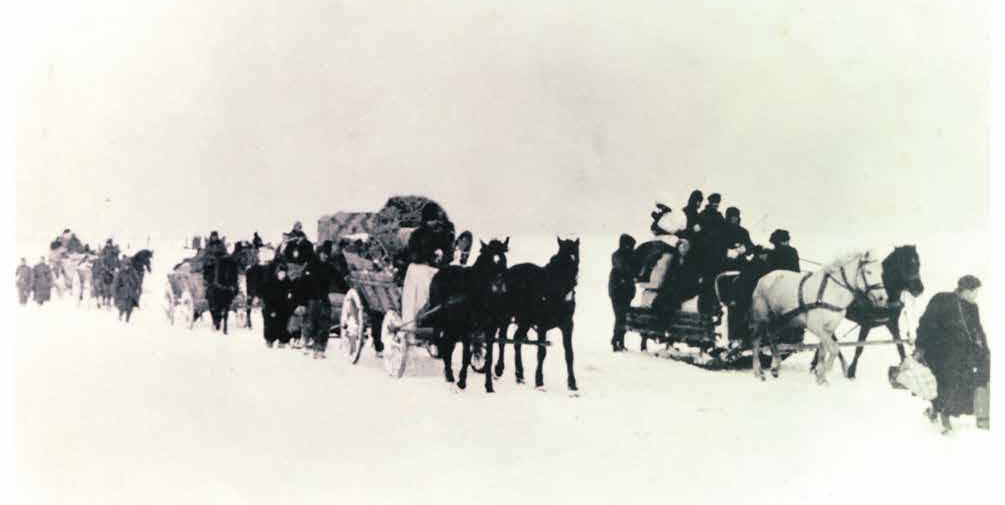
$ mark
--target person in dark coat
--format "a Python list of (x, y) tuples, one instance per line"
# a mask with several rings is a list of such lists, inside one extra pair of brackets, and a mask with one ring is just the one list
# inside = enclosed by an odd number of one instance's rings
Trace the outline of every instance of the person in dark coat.
[(31, 295), (34, 275), (31, 267), (27, 265), (25, 258), (21, 258), (21, 262), (16, 271), (16, 280), (18, 291), (20, 305), (26, 305)]
[(306, 234), (303, 232), (302, 225), (301, 221), (296, 221), (294, 224), (292, 229), (289, 233), (290, 237), (294, 239), (299, 238), (306, 240), (307, 238)]
[(139, 275), (135, 270), (130, 261), (123, 257), (118, 270), (114, 275), (111, 288), (114, 303), (118, 311), (118, 315), (120, 322), (125, 315), (125, 322), (129, 322), (133, 310), (137, 307), (141, 289), (139, 279)]
[(628, 234), (622, 234), (619, 240), (619, 247), (612, 255), (612, 268), (609, 275), (608, 291), (611, 301), (615, 318), (613, 333), (611, 344), (614, 352), (620, 352), (625, 350), (624, 342), (626, 314), (636, 291), (635, 284), (635, 275), (638, 270), (634, 255), (636, 240)]
[(263, 247), (263, 241), (259, 235), (257, 231), (253, 234), (252, 246), (256, 249)]
[(653, 302), (652, 306), (655, 312), (664, 316), (669, 321), (681, 308), (683, 302), (699, 295), (701, 290), (700, 275), (697, 264), (692, 257), (693, 253), (690, 240), (680, 239), (675, 248), (665, 277)]
[[(285, 245), (282, 249), (281, 256), (282, 261), (289, 265), (303, 266), (313, 259), (314, 255), (314, 246), (302, 232), (290, 232)], [(288, 271), (292, 277), (299, 277)]]
[(332, 280), (331, 292), (335, 293), (344, 294), (348, 292), (350, 288), (348, 281), (348, 276), (350, 272), (349, 266), (344, 254), (345, 247), (348, 245), (348, 240), (341, 239), (337, 242), (333, 242), (332, 249), (332, 253), (329, 260), (333, 267), (335, 272), (335, 276)]
[(53, 276), (51, 268), (47, 263), (45, 257), (41, 257), (40, 262), (33, 267), (33, 280), (32, 285), (34, 293), (34, 299), (40, 306), (51, 299), (51, 292), (53, 281)]
[[(946, 434), (953, 429), (949, 418), (974, 413), (975, 392), (977, 388), (987, 386), (990, 378), (990, 354), (986, 337), (982, 326), (976, 301), (981, 282), (974, 276), (966, 275), (959, 279), (957, 289), (952, 292), (942, 292), (933, 296), (919, 322), (916, 345), (919, 359), (930, 367), (936, 378), (938, 394), (927, 413), (932, 421), (939, 415)], [(985, 427), (988, 421), (984, 418), (978, 420), (979, 427)]]
[(768, 260), (771, 270), (786, 270), (796, 272), (800, 272), (800, 265), (798, 251), (789, 245), (790, 237), (788, 230), (778, 229), (771, 234), (769, 241), (773, 244), (774, 248), (770, 254)]
[(731, 295), (730, 312), (728, 331), (729, 341), (740, 340), (747, 341), (749, 337), (748, 327), (747, 323), (752, 302), (753, 293), (759, 280), (772, 270), (768, 261), (769, 251), (762, 246), (756, 245), (752, 247), (749, 261), (742, 263), (740, 267), (740, 275), (735, 282)]
[(227, 254), (227, 250), (226, 246), (220, 238), (217, 231), (212, 231), (205, 248), (205, 254), (207, 258), (213, 258)]
[(452, 223), (441, 216), (438, 207), (433, 204), (427, 204), (422, 211), (422, 221), (420, 225), (410, 236), (407, 249), (409, 259), (408, 263), (415, 263), (441, 267), (449, 265), (453, 261), (454, 251), (454, 227)]
[(740, 209), (734, 207), (729, 207), (726, 212), (726, 222), (723, 226), (722, 231), (722, 240), (719, 247), (724, 251), (725, 256), (723, 259), (725, 265), (734, 266), (740, 266), (745, 262), (741, 259), (747, 255), (754, 249), (754, 245), (751, 240), (749, 232), (741, 225)]
[(281, 263), (275, 263), (274, 268), (274, 274), (259, 287), (259, 295), (262, 302), (263, 326), (263, 334), (267, 347), (272, 348), (278, 339), (280, 348), (285, 348), (290, 339), (287, 329), (287, 323), (293, 312), (293, 285), (286, 276), (287, 267)]
[(687, 205), (681, 209), (687, 219), (687, 228), (683, 234), (684, 238), (688, 238), (693, 243), (695, 234), (699, 233), (701, 229), (699, 222), (699, 215), (704, 198), (703, 193), (699, 190), (694, 190), (689, 197)]
[(314, 294), (308, 305), (308, 322), (309, 334), (308, 339), (312, 340), (312, 344), (306, 352), (313, 351), (313, 359), (324, 359), (332, 320), (332, 305), (329, 295), (335, 292), (338, 273), (330, 260), (330, 255), (333, 245), (331, 241), (325, 241), (319, 248), (316, 258), (308, 268), (313, 279)]

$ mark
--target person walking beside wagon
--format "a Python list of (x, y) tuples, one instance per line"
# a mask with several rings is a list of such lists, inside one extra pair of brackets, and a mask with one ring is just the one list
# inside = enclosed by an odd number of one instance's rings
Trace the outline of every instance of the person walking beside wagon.
[(293, 286), (286, 276), (286, 268), (285, 264), (277, 263), (273, 274), (260, 287), (259, 295), (262, 302), (263, 328), (263, 334), (267, 347), (272, 348), (278, 339), (280, 348), (285, 348), (289, 341), (289, 334), (287, 330), (287, 324), (293, 311)]
[[(926, 413), (933, 422), (940, 417), (944, 435), (952, 431), (950, 417), (976, 413), (978, 428), (989, 429), (989, 418), (986, 406), (987, 398), (986, 393), (990, 376), (990, 354), (986, 337), (982, 326), (976, 301), (981, 282), (971, 274), (959, 278), (957, 289), (952, 292), (942, 292), (933, 296), (920, 319), (917, 334), (917, 352), (919, 360), (930, 367), (937, 380), (937, 396)], [(979, 402), (977, 392), (982, 389), (983, 397)]]
[(324, 359), (331, 325), (332, 303), (330, 296), (336, 292), (337, 286), (336, 280), (338, 273), (335, 267), (329, 260), (330, 253), (333, 246), (332, 241), (325, 241), (319, 248), (316, 259), (307, 268), (312, 280), (313, 297), (308, 302), (308, 316), (306, 325), (308, 346), (305, 346), (305, 355), (313, 351), (313, 359)]
[(636, 293), (635, 276), (637, 270), (634, 252), (636, 241), (633, 237), (627, 234), (622, 234), (619, 240), (619, 247), (612, 255), (612, 267), (609, 277), (608, 291), (615, 317), (613, 333), (611, 343), (613, 352), (621, 352), (625, 350), (624, 341), (626, 317), (630, 304)]
[(26, 305), (30, 297), (32, 291), (33, 277), (33, 273), (32, 268), (27, 265), (25, 258), (21, 258), (21, 262), (16, 271), (16, 279), (19, 296), (19, 302), (21, 306)]
[(53, 281), (53, 276), (51, 268), (47, 263), (44, 255), (37, 264), (33, 268), (33, 277), (32, 286), (34, 294), (34, 299), (40, 306), (50, 300)]

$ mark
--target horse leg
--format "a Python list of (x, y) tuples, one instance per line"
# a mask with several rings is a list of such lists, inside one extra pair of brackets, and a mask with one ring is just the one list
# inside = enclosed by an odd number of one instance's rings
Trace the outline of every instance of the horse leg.
[(762, 338), (764, 333), (764, 329), (759, 327), (754, 329), (751, 334), (752, 352), (752, 367), (755, 378), (762, 380), (762, 381), (766, 380), (761, 368), (760, 353), (760, 349)]
[(572, 345), (573, 327), (572, 321), (570, 321), (561, 328), (566, 365), (567, 365), (567, 386), (570, 391), (576, 391), (578, 390), (574, 372), (573, 361), (574, 363), (574, 354)]
[(771, 367), (770, 371), (772, 376), (775, 378), (779, 377), (780, 362), (781, 362), (777, 341), (771, 340), (769, 344), (772, 356)]
[(452, 339), (452, 335), (448, 336), (448, 332), (443, 332), (444, 338), (442, 348), (442, 359), (444, 363), (444, 373), (446, 382), (451, 383), (455, 382), (452, 368), (452, 356), (456, 342)]
[(899, 329), (899, 320), (892, 318), (887, 324), (887, 326), (889, 331), (894, 340), (897, 341), (897, 347), (898, 353), (902, 362), (906, 359), (906, 355)]
[[(485, 352), (486, 354), (485, 359), (486, 367), (491, 366), (493, 359), (494, 334), (495, 330), (494, 329), (485, 333), (486, 342), (485, 343)], [(485, 387), (486, 393), (494, 393), (493, 384), (493, 374), (492, 370), (486, 369), (485, 372)]]
[(543, 345), (546, 340), (547, 330), (544, 330), (541, 326), (536, 328), (538, 346), (537, 353), (537, 365), (535, 373), (535, 387), (540, 388), (544, 388), (543, 369), (543, 364), (546, 357), (547, 349), (545, 345)]
[(229, 310), (225, 310), (222, 316), (222, 320), (223, 334), (226, 335), (228, 334), (228, 328)]
[(524, 383), (524, 372), (522, 360), (522, 346), (521, 342), (525, 340), (529, 326), (519, 322), (517, 331), (514, 337), (514, 350), (515, 372), (516, 382), (520, 384)]
[[(849, 379), (854, 379), (856, 374), (858, 360), (864, 350), (864, 346), (861, 345), (856, 347), (852, 361), (848, 367), (846, 377)], [(864, 325), (860, 326), (858, 342), (860, 344), (866, 341), (871, 329)]]
[[(504, 363), (505, 349), (505, 342), (507, 335), (508, 325), (502, 325), (497, 329), (498, 337), (499, 355), (494, 370), (496, 377), (502, 377), (505, 367)], [(490, 359), (487, 363), (491, 363)]]
[(459, 376), (457, 386), (460, 389), (465, 389), (468, 369), (470, 365), (471, 354), (470, 341), (470, 335), (466, 335), (461, 338), (462, 350), (462, 365), (459, 372)]

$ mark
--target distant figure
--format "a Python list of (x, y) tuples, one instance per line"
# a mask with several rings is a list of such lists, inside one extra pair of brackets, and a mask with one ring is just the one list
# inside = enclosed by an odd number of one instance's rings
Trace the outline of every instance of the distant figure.
[(21, 258), (21, 264), (17, 267), (16, 274), (16, 279), (19, 296), (19, 302), (22, 306), (27, 304), (28, 301), (31, 294), (33, 282), (33, 272), (31, 267), (27, 265), (25, 258)]
[[(966, 275), (959, 279), (957, 289), (952, 292), (942, 292), (933, 296), (919, 322), (917, 342), (918, 357), (930, 367), (937, 380), (938, 395), (926, 413), (933, 422), (940, 416), (944, 435), (952, 431), (950, 417), (975, 413), (975, 393), (982, 388), (987, 388), (990, 376), (990, 354), (986, 337), (982, 326), (976, 301), (981, 282), (973, 275)], [(989, 429), (989, 419), (987, 411), (981, 407), (982, 412), (976, 412), (978, 428)], [(976, 402), (982, 407), (984, 402)]]
[(615, 318), (613, 333), (611, 343), (613, 352), (621, 352), (625, 350), (624, 340), (626, 317), (630, 304), (636, 293), (635, 276), (637, 269), (634, 253), (636, 241), (631, 235), (621, 234), (618, 248), (612, 255), (612, 268), (609, 275), (608, 291), (611, 301)]
[(121, 322), (124, 318), (128, 324), (132, 311), (138, 306), (138, 302), (141, 290), (141, 283), (139, 275), (127, 257), (125, 255), (120, 262), (120, 268), (114, 275), (111, 288), (115, 306), (118, 310), (118, 317)]
[(778, 229), (771, 234), (769, 241), (773, 244), (774, 250), (769, 254), (768, 262), (772, 270), (786, 270), (796, 272), (800, 272), (799, 257), (797, 250), (789, 245), (790, 237), (788, 230)]
[(33, 277), (32, 286), (34, 294), (34, 299), (39, 306), (50, 300), (53, 281), (53, 276), (51, 268), (47, 263), (44, 255), (33, 269)]
[(221, 240), (217, 231), (212, 231), (206, 245), (206, 258), (213, 258), (227, 254), (227, 248), (223, 241)]
[(259, 235), (257, 231), (253, 234), (252, 246), (256, 249), (263, 247), (263, 241), (261, 237)]
[(198, 236), (196, 236), (192, 238), (192, 249), (196, 251), (198, 251), (202, 249), (202, 237)]

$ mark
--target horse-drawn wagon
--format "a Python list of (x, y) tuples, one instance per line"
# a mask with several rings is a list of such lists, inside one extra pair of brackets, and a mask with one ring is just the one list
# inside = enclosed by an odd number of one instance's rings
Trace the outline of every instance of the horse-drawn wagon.
[[(337, 346), (351, 363), (357, 363), (367, 340), (371, 340), (388, 373), (401, 378), (407, 365), (410, 349), (417, 346), (423, 348), (434, 358), (439, 357), (432, 328), (417, 326), (424, 318), (441, 310), (442, 306), (423, 309), (429, 295), (429, 284), (438, 269), (434, 266), (410, 264), (402, 259), (412, 233), (419, 227), (422, 208), (434, 204), (446, 221), (446, 216), (436, 203), (422, 197), (394, 197), (378, 213), (360, 212), (341, 212), (320, 217), (318, 228), (318, 242), (329, 240), (349, 244), (342, 252), (349, 270), (346, 279), (350, 288), (344, 295), (333, 300), (333, 314), (339, 314), (338, 320), (331, 333), (339, 339)], [(472, 368), (479, 373), (484, 371), (485, 340), (481, 338), (472, 350)]]

